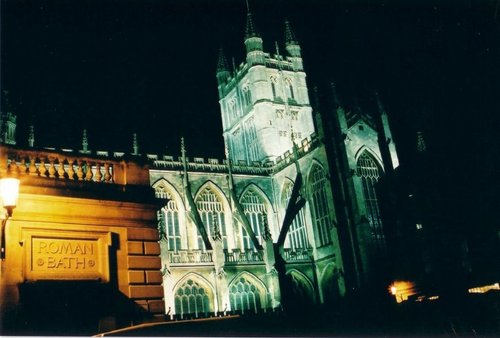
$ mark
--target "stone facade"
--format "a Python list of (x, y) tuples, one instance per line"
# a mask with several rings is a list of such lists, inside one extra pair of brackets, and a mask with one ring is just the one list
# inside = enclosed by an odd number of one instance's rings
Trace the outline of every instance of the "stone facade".
[[(101, 320), (108, 318), (109, 327), (117, 326), (116, 320), (136, 318), (137, 309), (144, 315), (166, 315), (171, 318), (193, 318), (225, 313), (253, 313), (284, 308), (303, 311), (311, 304), (333, 304), (347, 291), (369, 283), (383, 257), (386, 244), (375, 187), (379, 177), (398, 166), (398, 159), (387, 116), (379, 100), (375, 118), (356, 109), (345, 110), (334, 94), (337, 109), (322, 116), (311, 106), (299, 44), (286, 23), (286, 55), (265, 53), (260, 35), (254, 29), (252, 18), (248, 13), (245, 41), (246, 61), (231, 73), (221, 53), (216, 74), (226, 150), (226, 160), (188, 157), (183, 143), (181, 157), (139, 154), (135, 135), (133, 154), (89, 151), (85, 130), (81, 151), (29, 150), (0, 146), (0, 174), (19, 176), (22, 181), (18, 207), (6, 230), (8, 258), (2, 262), (1, 307), (4, 318), (18, 316), (19, 304), (28, 312), (35, 309), (23, 294), (36, 294), (37, 286), (44, 281), (93, 281), (106, 286), (105, 295), (116, 294), (117, 305), (95, 316)], [(29, 145), (33, 148), (34, 134), (31, 127)]]
[[(48, 313), (55, 316), (78, 311), (78, 307), (65, 309), (55, 306), (33, 317), (30, 313), (48, 305), (40, 303), (48, 284), (56, 285), (54, 297), (71, 281), (76, 288), (66, 297), (78, 299), (76, 306), (83, 307), (86, 292), (92, 293), (105, 287), (108, 293), (105, 297), (109, 303), (120, 300), (122, 308), (101, 308), (103, 299), (94, 299), (89, 303), (86, 316), (98, 320), (108, 317), (115, 323), (164, 313), (163, 290), (160, 269), (160, 250), (155, 220), (157, 207), (153, 192), (149, 186), (147, 167), (123, 160), (82, 156), (51, 151), (20, 150), (1, 145), (0, 150), (0, 163), (1, 175), (19, 178), (21, 182), (17, 208), (5, 226), (6, 258), (2, 261), (1, 290), (1, 321), (6, 330), (20, 322), (33, 328), (45, 323), (35, 321)], [(38, 297), (27, 297), (28, 293)], [(50, 302), (58, 303), (54, 298)]]

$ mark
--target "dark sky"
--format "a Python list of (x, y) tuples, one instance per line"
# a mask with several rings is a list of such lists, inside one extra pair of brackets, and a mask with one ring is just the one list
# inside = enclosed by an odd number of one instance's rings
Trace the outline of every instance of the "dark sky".
[[(10, 103), (18, 118), (18, 144), (26, 144), (26, 129), (31, 122), (35, 125), (37, 145), (78, 148), (83, 128), (87, 128), (91, 150), (130, 150), (133, 131), (138, 133), (141, 152), (160, 153), (178, 154), (180, 137), (185, 136), (190, 156), (223, 158), (222, 134), (215, 76), (218, 48), (223, 47), (229, 60), (234, 56), (237, 65), (245, 58), (243, 41), (246, 10), (245, 0), (112, 0), (58, 1), (2, 0), (2, 25), (1, 40), (2, 54), (1, 85), (3, 90), (8, 90)], [(479, 172), (474, 166), (494, 166), (483, 159), (485, 155), (498, 155), (498, 147), (491, 147), (498, 127), (493, 122), (499, 113), (500, 45), (499, 18), (495, 18), (496, 1), (403, 1), (249, 0), (256, 27), (263, 37), (266, 51), (274, 52), (274, 41), (278, 41), (283, 49), (283, 21), (288, 18), (302, 47), (309, 86), (317, 85), (326, 103), (329, 95), (329, 82), (335, 80), (343, 102), (348, 106), (356, 95), (364, 109), (373, 109), (372, 92), (377, 87), (388, 110), (403, 158), (414, 145), (416, 129), (424, 130), (429, 146), (441, 151), (446, 160)], [(323, 103), (322, 110), (327, 112), (329, 107)]]

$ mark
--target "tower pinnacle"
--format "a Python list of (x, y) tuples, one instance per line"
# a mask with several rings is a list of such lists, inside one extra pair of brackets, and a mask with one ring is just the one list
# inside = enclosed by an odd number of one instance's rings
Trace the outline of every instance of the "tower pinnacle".
[(285, 39), (286, 45), (298, 45), (298, 43), (292, 30), (290, 24), (288, 20), (285, 20)]
[(35, 140), (34, 127), (35, 126), (31, 125), (29, 127), (28, 144), (29, 147), (32, 148), (34, 147)]
[(83, 130), (82, 139), (82, 151), (84, 152), (88, 152), (88, 143), (87, 130), (85, 129)]
[(137, 138), (137, 133), (133, 133), (133, 144), (132, 146), (133, 150), (132, 155), (139, 155), (138, 151), (139, 151), (138, 139)]
[(258, 33), (256, 32), (251, 13), (249, 9), (248, 7), (246, 24), (245, 35), (245, 39), (248, 39), (254, 37), (260, 37)]
[(218, 81), (219, 87), (220, 90), (220, 85), (224, 84), (230, 76), (228, 65), (222, 48), (220, 48), (219, 51), (216, 76)]
[(301, 49), (299, 44), (292, 31), (291, 26), (287, 19), (285, 22), (285, 41), (286, 49), (289, 55), (292, 59), (292, 62), (296, 70), (303, 70), (303, 65), (301, 55)]
[(247, 4), (247, 17), (245, 33), (245, 38), (244, 42), (246, 47), (247, 57), (247, 63), (251, 66), (259, 64), (261, 65), (265, 63), (265, 58), (263, 50), (263, 41), (262, 39), (255, 29), (251, 13)]

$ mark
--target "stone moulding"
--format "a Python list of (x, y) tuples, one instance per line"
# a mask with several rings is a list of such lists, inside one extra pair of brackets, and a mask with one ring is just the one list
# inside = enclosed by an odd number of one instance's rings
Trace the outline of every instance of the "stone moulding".
[(111, 244), (111, 233), (94, 231), (72, 231), (34, 228), (23, 228), (21, 232), (20, 243), (24, 248), (23, 252), (24, 260), (24, 281), (51, 280), (98, 280), (102, 282), (110, 282), (109, 252), (108, 248)]

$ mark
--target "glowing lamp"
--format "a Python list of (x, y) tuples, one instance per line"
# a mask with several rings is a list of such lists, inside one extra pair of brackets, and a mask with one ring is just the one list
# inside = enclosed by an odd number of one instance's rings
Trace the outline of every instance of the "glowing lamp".
[(13, 209), (16, 207), (17, 200), (19, 192), (19, 180), (15, 178), (4, 178), (0, 180), (0, 196), (3, 206), (7, 211), (8, 216), (11, 217)]
[(3, 220), (1, 225), (0, 252), (0, 259), (5, 259), (6, 252), (5, 237), (5, 229), (8, 219), (12, 216), (13, 210), (16, 206), (18, 196), (19, 192), (19, 180), (14, 178), (4, 178), (0, 180), (0, 198), (3, 206), (6, 210), (6, 214)]

